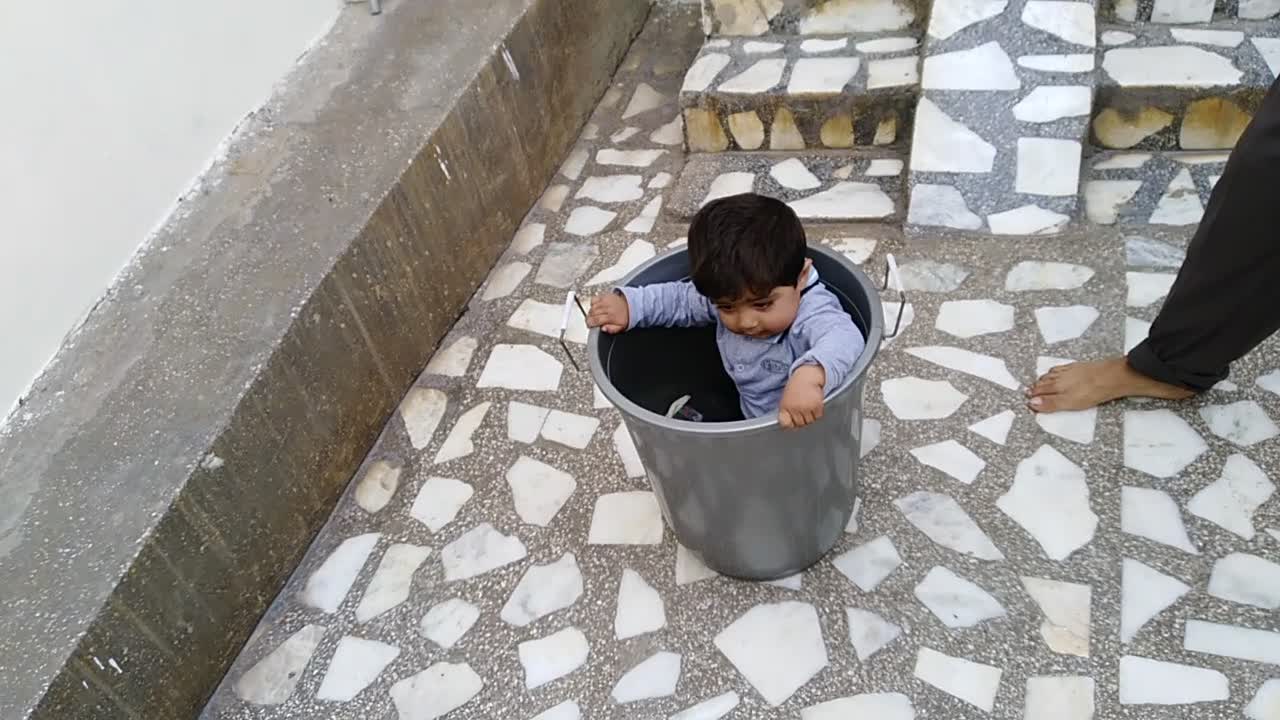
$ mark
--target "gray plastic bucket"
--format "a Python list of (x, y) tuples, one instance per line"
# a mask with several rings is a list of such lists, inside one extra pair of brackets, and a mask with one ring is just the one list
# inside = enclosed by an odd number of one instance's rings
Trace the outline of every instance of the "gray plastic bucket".
[[(606, 397), (620, 409), (666, 520), (679, 541), (715, 571), (742, 579), (769, 580), (789, 576), (814, 564), (836, 544), (849, 520), (858, 490), (863, 388), (868, 369), (884, 336), (884, 318), (878, 290), (861, 270), (841, 254), (812, 245), (808, 251), (823, 281), (837, 296), (863, 332), (867, 348), (841, 386), (827, 398), (823, 419), (808, 427), (790, 431), (779, 428), (775, 415), (742, 421), (734, 385), (723, 370), (712, 328), (685, 329), (653, 328), (612, 335), (591, 331), (588, 347), (592, 375)], [(686, 279), (689, 269), (683, 248), (652, 259), (628, 275), (620, 284), (635, 286)], [(709, 420), (695, 423), (664, 417), (669, 404), (684, 394), (694, 395), (689, 404)]]

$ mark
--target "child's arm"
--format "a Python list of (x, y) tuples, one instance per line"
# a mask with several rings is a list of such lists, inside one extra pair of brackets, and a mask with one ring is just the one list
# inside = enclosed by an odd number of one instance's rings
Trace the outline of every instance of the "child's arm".
[(790, 376), (779, 405), (779, 424), (785, 428), (804, 427), (822, 417), (825, 396), (832, 389), (839, 386), (865, 348), (865, 340), (848, 315), (837, 304), (822, 308), (798, 322), (793, 329), (809, 348), (793, 363)]
[(594, 327), (601, 327), (607, 332), (619, 332), (635, 328), (652, 327), (689, 327), (715, 324), (716, 312), (712, 304), (696, 290), (691, 282), (673, 282), (636, 287), (620, 287), (615, 292), (597, 298), (593, 301), (588, 324)]

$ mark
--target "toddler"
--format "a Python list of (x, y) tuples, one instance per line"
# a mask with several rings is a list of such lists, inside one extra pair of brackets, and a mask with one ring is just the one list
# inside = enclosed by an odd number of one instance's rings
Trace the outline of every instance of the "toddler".
[(743, 415), (750, 419), (776, 411), (782, 428), (800, 428), (822, 417), (825, 394), (839, 386), (865, 347), (865, 340), (836, 297), (822, 285), (806, 253), (806, 234), (795, 212), (781, 200), (750, 193), (713, 200), (699, 211), (690, 225), (687, 250), (691, 281), (616, 288), (613, 293), (593, 298), (587, 324), (610, 334), (651, 326), (680, 327), (716, 325), (717, 344), (726, 370), (737, 386)]

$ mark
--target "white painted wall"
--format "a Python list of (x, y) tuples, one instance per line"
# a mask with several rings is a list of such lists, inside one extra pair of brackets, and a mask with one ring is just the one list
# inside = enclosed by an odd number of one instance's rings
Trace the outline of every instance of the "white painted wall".
[(241, 119), (268, 99), (272, 87), (334, 22), (342, 0), (3, 0), (0, 4), (0, 422), (139, 246), (170, 212), (176, 200), (210, 162), (221, 143)]

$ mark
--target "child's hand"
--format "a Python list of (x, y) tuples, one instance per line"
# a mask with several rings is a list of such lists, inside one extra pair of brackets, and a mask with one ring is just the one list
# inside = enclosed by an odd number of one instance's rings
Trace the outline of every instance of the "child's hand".
[(614, 334), (625, 331), (630, 326), (629, 307), (627, 301), (621, 294), (612, 292), (607, 294), (593, 297), (586, 322), (589, 328), (599, 327), (604, 333)]
[(823, 416), (825, 372), (820, 365), (804, 365), (793, 373), (784, 390), (779, 407), (779, 424), (784, 428), (800, 428), (815, 422)]

